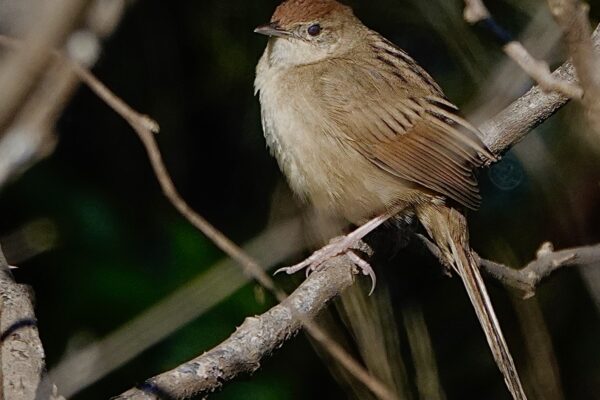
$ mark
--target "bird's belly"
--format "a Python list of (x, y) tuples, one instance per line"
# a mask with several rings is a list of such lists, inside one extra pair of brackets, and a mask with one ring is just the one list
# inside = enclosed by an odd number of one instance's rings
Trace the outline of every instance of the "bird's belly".
[(332, 215), (341, 216), (354, 223), (360, 223), (374, 215), (383, 212), (388, 206), (411, 202), (415, 193), (406, 183), (390, 175), (376, 166), (342, 140), (343, 133), (336, 134), (323, 128), (326, 124), (308, 107), (295, 108), (288, 104), (271, 108), (263, 101), (263, 125), (267, 142), (287, 178), (291, 188), (301, 198), (309, 201), (317, 208)]

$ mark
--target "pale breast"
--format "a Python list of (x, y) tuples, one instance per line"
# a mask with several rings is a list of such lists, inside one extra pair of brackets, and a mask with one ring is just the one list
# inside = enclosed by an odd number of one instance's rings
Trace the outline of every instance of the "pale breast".
[(388, 204), (401, 202), (407, 195), (407, 188), (395, 178), (377, 168), (346, 142), (344, 133), (336, 130), (319, 101), (315, 97), (311, 81), (305, 76), (295, 76), (288, 71), (275, 71), (267, 69), (261, 69), (259, 64), (256, 86), (260, 96), (263, 129), (267, 143), (272, 153), (276, 158), (292, 189), (302, 198), (311, 201), (317, 208), (337, 215), (341, 215), (353, 222), (359, 222), (383, 210)]

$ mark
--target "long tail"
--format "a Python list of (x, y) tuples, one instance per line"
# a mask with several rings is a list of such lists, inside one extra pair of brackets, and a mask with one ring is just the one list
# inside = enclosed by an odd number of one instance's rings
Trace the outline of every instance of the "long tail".
[(454, 268), (461, 278), (467, 291), (468, 295), (485, 334), (495, 360), (504, 378), (506, 384), (514, 399), (527, 400), (513, 360), (503, 335), (477, 264), (471, 253), (468, 238), (468, 232), (465, 217), (457, 210), (443, 206), (426, 205), (417, 210), (418, 216), (420, 220), (443, 253), (448, 263)]

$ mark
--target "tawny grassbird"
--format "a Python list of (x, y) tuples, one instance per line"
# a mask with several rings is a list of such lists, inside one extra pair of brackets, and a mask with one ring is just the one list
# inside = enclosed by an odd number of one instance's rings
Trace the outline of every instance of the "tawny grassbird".
[[(347, 251), (361, 238), (394, 214), (414, 213), (442, 252), (443, 256), (462, 279), (495, 359), (514, 398), (522, 400), (526, 397), (475, 260), (470, 249), (464, 209), (476, 209), (480, 201), (474, 170), (495, 159), (479, 138), (477, 129), (457, 115), (457, 108), (446, 98), (438, 84), (405, 52), (377, 33), (363, 25), (350, 8), (333, 0), (286, 0), (277, 8), (269, 24), (258, 27), (255, 32), (270, 36), (267, 47), (257, 66), (255, 88), (260, 100), (264, 133), (268, 144), (294, 192), (324, 212), (341, 217), (362, 228), (318, 251), (306, 262), (285, 271), (292, 273), (302, 268), (317, 269), (328, 258)], [(358, 265), (367, 273), (372, 274), (367, 263), (357, 260)]]

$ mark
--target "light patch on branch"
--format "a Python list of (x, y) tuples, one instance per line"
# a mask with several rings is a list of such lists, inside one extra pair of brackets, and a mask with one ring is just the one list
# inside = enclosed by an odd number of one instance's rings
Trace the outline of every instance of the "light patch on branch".
[(465, 0), (465, 6), (463, 15), (466, 21), (471, 24), (475, 24), (481, 21), (491, 17), (490, 13), (481, 0)]

